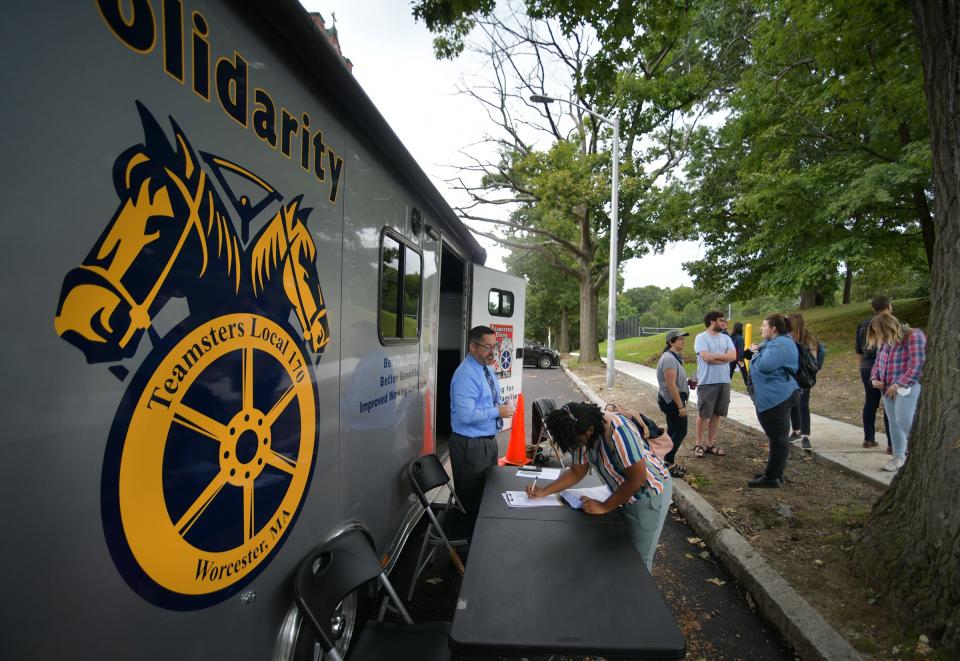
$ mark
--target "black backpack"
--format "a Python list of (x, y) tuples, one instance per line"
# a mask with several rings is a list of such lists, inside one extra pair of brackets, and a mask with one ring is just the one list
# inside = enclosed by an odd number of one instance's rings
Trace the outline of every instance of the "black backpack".
[[(797, 347), (799, 356), (798, 367), (795, 376), (798, 385), (803, 389), (807, 389), (811, 388), (816, 384), (817, 374), (822, 364), (812, 353), (807, 345), (799, 343), (795, 343)], [(819, 350), (817, 355), (825, 353), (823, 350)]]

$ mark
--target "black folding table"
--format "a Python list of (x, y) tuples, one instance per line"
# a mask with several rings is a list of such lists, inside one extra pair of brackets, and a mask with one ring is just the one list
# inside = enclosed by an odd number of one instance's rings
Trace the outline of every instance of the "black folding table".
[[(620, 516), (615, 512), (604, 515), (592, 515), (564, 504), (558, 507), (516, 508), (509, 507), (501, 495), (506, 491), (521, 491), (526, 486), (533, 483), (533, 478), (517, 476), (518, 468), (514, 466), (494, 467), (489, 473), (477, 518), (508, 518), (526, 520), (550, 520), (589, 523), (604, 523), (622, 525)], [(579, 488), (600, 485), (601, 481), (596, 476), (588, 475), (574, 488)], [(538, 484), (542, 486), (550, 482), (542, 479)]]
[(599, 655), (615, 658), (683, 658), (686, 644), (665, 602), (621, 525), (594, 525), (600, 518), (563, 507), (520, 509), (493, 506), (506, 488), (519, 490), (529, 481), (499, 468), (488, 481), (471, 544), (451, 631), (451, 647), (456, 653), (519, 656), (544, 654)]

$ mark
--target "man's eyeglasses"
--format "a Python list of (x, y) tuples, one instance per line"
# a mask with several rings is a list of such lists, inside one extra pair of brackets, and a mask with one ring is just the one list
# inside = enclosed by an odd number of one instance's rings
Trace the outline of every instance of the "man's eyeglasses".
[(474, 345), (479, 347), (483, 349), (488, 352), (492, 353), (496, 348), (496, 344), (488, 345), (476, 342), (473, 342)]

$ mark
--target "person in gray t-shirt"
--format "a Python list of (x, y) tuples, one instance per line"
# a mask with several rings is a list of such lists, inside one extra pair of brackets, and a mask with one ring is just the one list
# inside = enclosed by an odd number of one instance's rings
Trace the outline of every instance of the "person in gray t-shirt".
[(686, 405), (689, 395), (689, 387), (682, 357), (686, 338), (690, 334), (679, 330), (671, 330), (666, 335), (666, 345), (657, 365), (658, 395), (658, 406), (665, 415), (667, 423), (667, 430), (674, 447), (664, 456), (672, 477), (682, 477), (685, 472), (683, 468), (675, 463), (676, 455), (688, 431), (688, 422)]
[[(706, 454), (722, 456), (727, 453), (717, 445), (717, 435), (720, 418), (727, 415), (730, 398), (730, 383), (731, 379), (729, 363), (736, 360), (736, 350), (730, 337), (722, 332), (726, 326), (726, 319), (721, 311), (710, 311), (704, 317), (706, 330), (696, 336), (694, 346), (697, 356), (698, 367), (697, 371), (698, 413), (696, 425), (696, 444), (694, 450), (694, 457), (702, 457)], [(705, 446), (703, 439), (705, 429), (707, 433), (707, 441)]]

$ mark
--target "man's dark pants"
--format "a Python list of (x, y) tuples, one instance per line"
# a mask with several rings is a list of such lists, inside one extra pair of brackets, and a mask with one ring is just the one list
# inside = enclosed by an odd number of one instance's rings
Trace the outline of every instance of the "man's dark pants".
[[(875, 442), (875, 431), (876, 413), (882, 398), (882, 391), (874, 387), (871, 383), (870, 377), (871, 369), (860, 369), (861, 380), (864, 386), (865, 398), (862, 414), (862, 420), (864, 432), (864, 441)], [(890, 446), (889, 425), (886, 413), (884, 410), (884, 428), (887, 435), (888, 448)]]
[(488, 470), (497, 464), (498, 449), (495, 437), (466, 437), (454, 432), (449, 438), (449, 451), (453, 475), (454, 489), (466, 511), (472, 516), (476, 516), (479, 510)]

